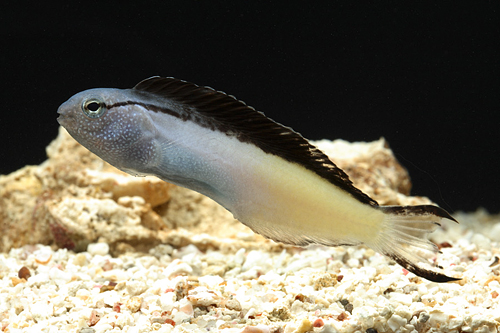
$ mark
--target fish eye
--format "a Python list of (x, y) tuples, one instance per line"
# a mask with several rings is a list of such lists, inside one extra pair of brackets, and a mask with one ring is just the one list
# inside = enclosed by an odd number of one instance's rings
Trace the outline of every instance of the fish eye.
[(106, 111), (106, 107), (104, 102), (103, 101), (96, 98), (89, 98), (91, 99), (84, 100), (82, 104), (82, 111), (90, 118), (97, 118), (103, 115)]

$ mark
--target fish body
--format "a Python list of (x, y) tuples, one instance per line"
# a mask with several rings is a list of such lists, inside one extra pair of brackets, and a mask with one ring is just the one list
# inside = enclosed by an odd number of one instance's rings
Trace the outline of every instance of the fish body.
[(331, 162), (328, 157), (293, 130), (275, 122), (232, 96), (204, 87), (172, 78), (152, 77), (141, 82), (131, 89), (100, 88), (87, 90), (75, 95), (60, 106), (58, 122), (82, 145), (117, 168), (136, 176), (153, 175), (167, 181), (199, 192), (211, 198), (233, 213), (234, 217), (258, 233), (276, 241), (303, 246), (314, 243), (330, 246), (364, 244), (392, 258), (411, 272), (433, 281), (444, 282), (456, 279), (423, 267), (425, 260), (416, 250), (437, 251), (436, 247), (425, 238), (427, 233), (432, 232), (444, 218), (455, 221), (445, 210), (435, 206), (382, 206), (355, 187), (344, 172)]

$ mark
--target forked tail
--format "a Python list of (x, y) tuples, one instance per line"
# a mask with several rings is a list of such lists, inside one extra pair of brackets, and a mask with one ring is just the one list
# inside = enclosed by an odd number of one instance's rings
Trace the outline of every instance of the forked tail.
[(437, 246), (428, 240), (426, 234), (433, 232), (439, 226), (442, 219), (447, 219), (458, 223), (448, 212), (436, 206), (428, 205), (422, 205), (418, 206), (382, 206), (377, 207), (384, 212), (386, 216), (379, 236), (369, 245), (379, 252), (388, 256), (410, 272), (434, 282), (444, 282), (460, 280), (419, 266), (422, 263), (428, 262), (428, 260), (417, 252), (421, 250), (429, 251), (435, 253), (439, 252)]

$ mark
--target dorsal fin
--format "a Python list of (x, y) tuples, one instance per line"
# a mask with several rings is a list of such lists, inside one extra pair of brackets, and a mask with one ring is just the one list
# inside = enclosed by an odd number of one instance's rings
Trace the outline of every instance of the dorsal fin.
[(321, 151), (292, 129), (284, 126), (267, 117), (262, 113), (231, 96), (207, 87), (203, 87), (181, 80), (173, 78), (151, 77), (140, 82), (133, 89), (137, 91), (146, 92), (162, 98), (170, 99), (182, 105), (185, 113), (177, 115), (184, 120), (195, 120), (202, 126), (234, 136), (240, 141), (253, 144), (267, 153), (275, 155), (285, 159), (290, 162), (296, 163), (310, 170), (349, 193), (361, 202), (378, 207), (378, 203), (353, 185), (348, 176), (339, 168)]

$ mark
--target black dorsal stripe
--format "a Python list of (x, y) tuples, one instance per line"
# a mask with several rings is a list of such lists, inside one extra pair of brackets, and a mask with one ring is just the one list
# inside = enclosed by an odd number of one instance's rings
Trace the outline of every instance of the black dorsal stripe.
[(201, 126), (220, 131), (227, 135), (234, 136), (242, 142), (251, 143), (266, 152), (283, 158), (290, 162), (296, 163), (314, 172), (331, 183), (349, 193), (361, 202), (378, 207), (378, 203), (353, 185), (348, 176), (339, 168), (321, 151), (292, 129), (279, 124), (258, 111), (232, 96), (208, 87), (203, 87), (184, 81), (173, 78), (151, 77), (140, 82), (132, 89), (142, 94), (152, 94), (155, 99), (162, 98), (173, 101), (181, 107), (180, 113), (175, 111), (152, 104), (130, 103), (135, 104), (140, 104), (146, 108), (156, 112), (164, 112), (186, 121), (190, 120), (195, 121)]
[(143, 103), (135, 101), (126, 101), (124, 102), (120, 102), (109, 105), (107, 107), (108, 110), (113, 108), (125, 106), (130, 105), (138, 105), (146, 109), (156, 112), (161, 112), (166, 113), (175, 117), (180, 118), (184, 120), (188, 120), (187, 119), (183, 119), (183, 117), (177, 112), (171, 109), (162, 107), (159, 107), (153, 104)]

